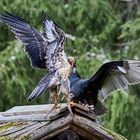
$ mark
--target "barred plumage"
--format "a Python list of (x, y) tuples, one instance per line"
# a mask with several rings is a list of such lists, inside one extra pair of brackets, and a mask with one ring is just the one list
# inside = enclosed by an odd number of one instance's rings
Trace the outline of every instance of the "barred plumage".
[[(30, 25), (21, 18), (17, 16), (15, 16), (7, 12), (4, 12), (6, 13), (0, 15), (0, 22), (1, 22), (8, 25), (17, 38), (22, 41), (25, 45), (25, 51), (31, 62), (32, 67), (35, 68), (47, 69), (48, 70), (48, 74), (41, 80), (37, 86), (33, 91), (29, 97), (28, 100), (30, 101), (35, 98), (39, 96), (47, 90), (53, 91), (52, 94), (56, 94), (53, 96), (57, 96), (56, 86), (60, 85), (60, 88), (66, 88), (61, 90), (66, 92), (65, 95), (68, 94), (69, 90), (69, 85), (65, 86), (62, 86), (69, 83), (69, 76), (71, 72), (73, 67), (69, 62), (67, 57), (64, 51), (64, 46), (66, 38), (63, 30), (59, 28), (57, 24), (49, 19), (47, 16), (44, 16), (43, 20), (44, 34), (39, 33), (35, 28)], [(70, 70), (67, 69), (69, 68)]]

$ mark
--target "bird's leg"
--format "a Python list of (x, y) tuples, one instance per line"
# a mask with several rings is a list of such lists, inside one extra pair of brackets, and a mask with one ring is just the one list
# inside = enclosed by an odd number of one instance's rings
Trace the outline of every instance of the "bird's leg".
[(67, 102), (68, 108), (72, 116), (73, 116), (73, 112), (72, 111), (71, 106), (73, 102), (71, 102), (72, 97), (70, 95), (72, 94), (68, 92), (70, 92), (70, 81), (71, 80), (67, 79), (68, 91), (67, 98)]
[(56, 88), (51, 88), (50, 91), (50, 98), (51, 100), (54, 104), (50, 111), (46, 114), (45, 118), (47, 118), (48, 115), (54, 110), (61, 107), (60, 106), (58, 103), (58, 97), (57, 92), (57, 88), (55, 87)]
[(67, 105), (68, 109), (69, 110), (71, 115), (73, 116), (73, 114), (70, 103), (70, 99), (68, 98), (68, 94), (64, 93), (65, 97), (67, 101)]
[(55, 108), (53, 109), (57, 109), (61, 107), (61, 106), (58, 102), (59, 98), (58, 100), (58, 96), (54, 97), (54, 106)]
[(57, 94), (57, 87), (53, 88), (50, 90), (50, 96), (51, 100), (54, 104), (54, 109), (60, 108), (60, 105), (58, 103), (58, 98), (59, 98)]
[(60, 89), (61, 87), (62, 92), (64, 95), (67, 101), (67, 105), (68, 109), (69, 110), (71, 115), (73, 116), (73, 114), (70, 103), (71, 99), (69, 98), (70, 84), (70, 80), (68, 79), (66, 80), (64, 80), (60, 83), (62, 83)]
[(51, 114), (54, 109), (56, 109), (57, 104), (54, 104), (54, 105), (49, 112), (48, 111), (45, 117), (46, 119), (50, 113)]
[[(58, 94), (59, 97), (62, 91), (61, 86), (60, 86)], [(63, 96), (60, 101), (61, 103), (63, 101), (65, 97)]]
[(74, 99), (74, 95), (71, 91), (70, 93), (70, 80), (68, 78), (67, 83), (68, 81), (68, 87), (69, 91), (68, 94), (68, 98), (67, 96), (68, 100), (67, 102), (69, 109), (70, 113), (73, 115), (71, 108), (73, 106), (77, 104), (73, 102), (75, 101), (72, 101), (73, 97)]
[(68, 98), (70, 102), (69, 103), (71, 107), (77, 105), (75, 104), (78, 104), (73, 101), (72, 100), (74, 97), (74, 95), (71, 91), (68, 95)]
[(68, 99), (67, 98), (67, 102), (68, 110), (69, 110), (71, 115), (73, 116), (73, 112), (72, 111), (70, 102), (72, 102)]
[(58, 92), (58, 95), (59, 97), (62, 91), (61, 85)]

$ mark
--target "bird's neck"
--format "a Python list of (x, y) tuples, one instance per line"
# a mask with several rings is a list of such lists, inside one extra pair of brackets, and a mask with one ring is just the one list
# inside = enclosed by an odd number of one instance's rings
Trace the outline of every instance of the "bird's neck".
[(75, 71), (74, 69), (70, 76), (70, 80), (72, 81), (78, 79), (76, 80), (80, 79), (81, 79), (81, 78), (77, 71), (76, 72), (76, 68)]

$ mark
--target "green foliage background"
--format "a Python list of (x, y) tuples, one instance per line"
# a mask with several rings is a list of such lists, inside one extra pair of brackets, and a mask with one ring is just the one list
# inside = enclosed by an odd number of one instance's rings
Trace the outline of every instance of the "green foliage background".
[[(0, 0), (0, 12), (8, 11), (23, 18), (40, 31), (42, 31), (41, 16), (41, 11), (44, 10), (46, 14), (60, 26), (64, 31), (77, 37), (75, 41), (67, 41), (66, 46), (66, 51), (68, 55), (76, 56), (77, 60), (77, 67), (79, 72), (83, 78), (88, 78), (104, 63), (111, 60), (134, 59), (140, 59), (139, 42), (140, 44), (140, 6), (139, 1), (135, 0), (129, 2), (121, 0), (71, 0), (42, 0), (38, 1), (22, 0)], [(8, 27), (1, 24), (0, 27), (0, 111), (3, 111), (17, 105), (29, 104), (26, 99), (44, 74), (46, 74), (46, 70), (33, 70), (23, 50), (24, 46), (18, 41), (15, 38)], [(116, 94), (112, 94), (105, 102), (108, 107), (109, 112), (102, 116), (101, 119), (102, 123), (107, 127), (125, 136), (130, 140), (139, 140), (140, 136), (140, 100), (140, 86), (139, 85), (128, 88), (130, 90), (116, 92)], [(44, 93), (44, 95), (31, 103), (32, 104), (48, 103), (49, 95)]]

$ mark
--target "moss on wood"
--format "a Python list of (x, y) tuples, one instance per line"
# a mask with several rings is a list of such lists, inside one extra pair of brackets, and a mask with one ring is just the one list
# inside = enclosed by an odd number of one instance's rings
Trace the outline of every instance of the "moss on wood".
[(106, 131), (109, 135), (112, 135), (115, 139), (116, 140), (127, 140), (125, 137), (110, 130), (101, 126), (102, 129)]
[(2, 126), (0, 126), (0, 131), (6, 130), (7, 129), (11, 127), (20, 127), (27, 124), (27, 122), (10, 122), (6, 124), (5, 124)]
[(5, 137), (0, 137), (0, 140), (9, 140)]

